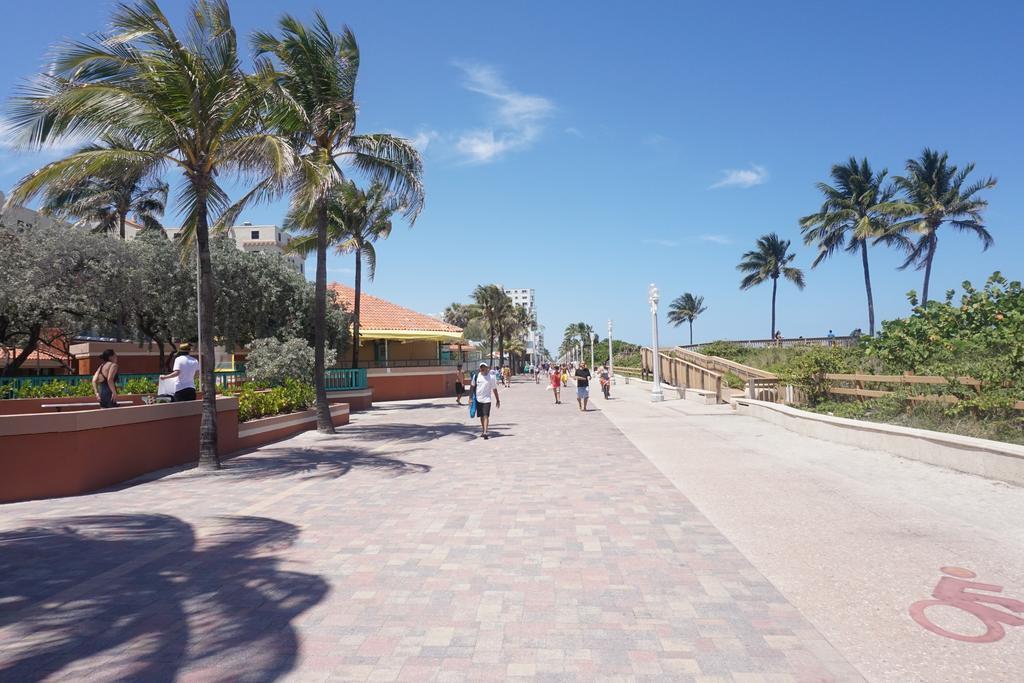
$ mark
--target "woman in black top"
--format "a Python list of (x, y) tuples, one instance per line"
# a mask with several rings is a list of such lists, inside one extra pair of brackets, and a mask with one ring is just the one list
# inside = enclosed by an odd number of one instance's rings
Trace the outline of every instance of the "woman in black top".
[(107, 349), (101, 353), (101, 364), (92, 378), (94, 393), (99, 402), (101, 408), (110, 408), (117, 407), (117, 391), (116, 384), (118, 376), (118, 368), (115, 350)]

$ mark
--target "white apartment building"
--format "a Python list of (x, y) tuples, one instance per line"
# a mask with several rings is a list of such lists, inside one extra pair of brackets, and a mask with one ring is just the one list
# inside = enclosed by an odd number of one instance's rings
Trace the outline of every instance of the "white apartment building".
[[(238, 248), (246, 252), (267, 252), (279, 254), (283, 258), (300, 274), (304, 274), (305, 258), (299, 254), (284, 252), (285, 247), (293, 238), (291, 234), (275, 225), (254, 225), (248, 221), (228, 229), (228, 233), (235, 241)], [(165, 227), (164, 230), (170, 239), (177, 239), (181, 229)], [(131, 239), (141, 226), (136, 226), (131, 236), (126, 236)]]
[(57, 218), (45, 215), (23, 206), (14, 206), (7, 208), (3, 208), (7, 197), (0, 191), (0, 228), (6, 227), (19, 231), (37, 226), (50, 227), (72, 227), (69, 223)]
[[(523, 305), (525, 309), (536, 317), (535, 289), (531, 288), (507, 288), (500, 286), (503, 290), (512, 300), (514, 305)], [(542, 334), (539, 329), (530, 332), (527, 336), (527, 352), (531, 357), (538, 353), (543, 346), (542, 338)]]

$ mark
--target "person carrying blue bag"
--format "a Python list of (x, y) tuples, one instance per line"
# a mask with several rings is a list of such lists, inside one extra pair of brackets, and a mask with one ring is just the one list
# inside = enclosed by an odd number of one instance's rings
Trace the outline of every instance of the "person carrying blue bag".
[(488, 430), (492, 396), (495, 407), (500, 408), (500, 399), (496, 379), (489, 371), (489, 365), (485, 362), (481, 362), (478, 371), (472, 375), (470, 390), (470, 417), (479, 417), (483, 431), (481, 435), (484, 440), (489, 438)]

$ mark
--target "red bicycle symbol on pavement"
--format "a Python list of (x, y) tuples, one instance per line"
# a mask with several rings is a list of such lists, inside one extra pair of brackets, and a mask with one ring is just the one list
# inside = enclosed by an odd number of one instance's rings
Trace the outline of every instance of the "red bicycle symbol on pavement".
[[(970, 581), (977, 576), (973, 571), (957, 567), (941, 567), (940, 571), (946, 575), (940, 578), (932, 594), (934, 599), (923, 600), (913, 603), (908, 611), (913, 620), (926, 629), (941, 636), (966, 642), (985, 643), (996, 642), (1005, 636), (1004, 624), (1008, 626), (1024, 626), (1024, 619), (1011, 613), (1024, 614), (1024, 601), (996, 595), (968, 591), (968, 589), (990, 593), (1002, 593), (1003, 586)], [(979, 635), (968, 635), (952, 632), (936, 624), (927, 617), (926, 610), (936, 606), (952, 607), (971, 614), (985, 626), (985, 632)]]

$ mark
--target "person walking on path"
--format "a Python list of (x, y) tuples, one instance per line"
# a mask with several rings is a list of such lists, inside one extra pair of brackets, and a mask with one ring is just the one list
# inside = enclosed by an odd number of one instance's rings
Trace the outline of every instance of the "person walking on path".
[(603, 395), (606, 400), (610, 398), (611, 376), (608, 363), (606, 362), (599, 371), (598, 375)]
[(496, 408), (500, 408), (500, 399), (497, 379), (489, 371), (489, 367), (486, 362), (481, 362), (479, 369), (474, 378), (470, 388), (476, 400), (476, 411), (481, 423), (483, 440), (489, 439), (488, 433), (492, 399)]
[(586, 412), (589, 398), (589, 382), (591, 377), (591, 373), (587, 366), (587, 362), (581, 362), (578, 368), (575, 372), (577, 399), (580, 410)]
[(107, 349), (100, 354), (101, 362), (100, 366), (94, 374), (92, 380), (93, 390), (101, 408), (112, 408), (117, 407), (117, 389), (116, 384), (118, 377), (118, 367), (116, 354), (113, 349)]
[(195, 379), (199, 371), (199, 362), (190, 355), (191, 348), (189, 343), (184, 343), (179, 346), (179, 351), (174, 363), (172, 372), (165, 375), (160, 375), (160, 380), (176, 379), (173, 402), (192, 401), (197, 399)]
[(550, 387), (554, 395), (554, 400), (555, 404), (560, 404), (560, 392), (562, 384), (562, 372), (559, 366), (555, 365), (552, 370), (549, 376), (550, 382)]
[(465, 374), (462, 367), (462, 364), (458, 364), (456, 369), (455, 386), (456, 401), (457, 405), (462, 405), (461, 402), (462, 397), (465, 392), (464, 386)]
[(501, 368), (501, 374), (503, 386), (506, 388), (510, 388), (510, 383), (511, 371), (510, 367), (506, 365)]

